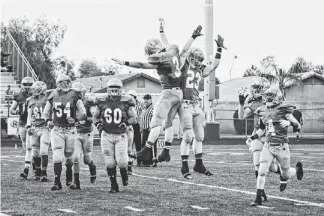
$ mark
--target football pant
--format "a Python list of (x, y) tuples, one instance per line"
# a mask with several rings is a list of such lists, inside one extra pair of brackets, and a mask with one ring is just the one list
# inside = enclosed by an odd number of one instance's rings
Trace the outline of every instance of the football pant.
[(260, 155), (263, 147), (263, 143), (258, 139), (256, 139), (251, 141), (251, 149), (253, 156), (253, 163), (255, 167), (255, 170), (258, 171), (260, 164)]
[(84, 164), (90, 164), (93, 159), (91, 153), (93, 149), (93, 132), (89, 132), (91, 133), (77, 133), (75, 141), (75, 146), (73, 156), (74, 165), (73, 166), (74, 173), (79, 173), (80, 167), (80, 160), (83, 153), (83, 160)]
[(35, 129), (32, 136), (30, 136), (30, 140), (32, 148), (33, 153), (33, 157), (37, 157), (36, 158), (43, 156), (41, 155), (48, 155), (48, 151), (50, 142), (50, 134), (49, 130), (45, 127), (35, 127)]
[(102, 131), (101, 138), (101, 149), (105, 159), (105, 164), (106, 168), (115, 168), (117, 163), (119, 168), (127, 168), (128, 162), (128, 152), (127, 154), (128, 146), (128, 139), (126, 133), (122, 134), (111, 134), (104, 131)]
[(51, 131), (51, 140), (53, 155), (53, 161), (54, 163), (58, 163), (63, 162), (65, 156), (66, 162), (66, 164), (73, 164), (73, 155), (75, 146), (76, 128), (74, 127), (67, 127), (69, 128), (59, 127), (55, 126)]

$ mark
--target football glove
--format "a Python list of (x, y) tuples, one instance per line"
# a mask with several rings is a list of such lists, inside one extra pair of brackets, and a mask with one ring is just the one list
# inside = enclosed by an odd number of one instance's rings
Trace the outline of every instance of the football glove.
[(214, 40), (216, 43), (218, 48), (222, 48), (227, 49), (224, 45), (223, 42), (224, 44), (224, 38), (219, 35), (218, 36), (217, 41), (215, 38)]
[(51, 120), (47, 120), (47, 127), (50, 129), (52, 129), (54, 126), (53, 122)]
[(73, 117), (69, 117), (66, 119), (69, 124), (75, 124), (75, 119), (71, 118)]
[(164, 32), (164, 19), (163, 18), (159, 18), (160, 25), (159, 29), (161, 34), (162, 33)]
[(27, 130), (28, 135), (31, 136), (34, 134), (35, 128), (30, 126), (29, 124), (26, 128)]
[(100, 133), (103, 129), (103, 124), (99, 121), (95, 123), (95, 125), (97, 128)]
[(200, 24), (194, 31), (191, 37), (194, 39), (196, 39), (198, 37), (204, 35), (200, 32), (202, 31), (202, 27)]

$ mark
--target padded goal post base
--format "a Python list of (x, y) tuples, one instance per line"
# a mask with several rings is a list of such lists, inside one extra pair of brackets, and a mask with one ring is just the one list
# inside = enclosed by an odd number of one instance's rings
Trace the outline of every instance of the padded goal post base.
[(205, 128), (204, 132), (205, 136), (204, 138), (204, 142), (210, 142), (212, 143), (214, 141), (220, 140), (220, 124), (217, 122), (207, 122)]

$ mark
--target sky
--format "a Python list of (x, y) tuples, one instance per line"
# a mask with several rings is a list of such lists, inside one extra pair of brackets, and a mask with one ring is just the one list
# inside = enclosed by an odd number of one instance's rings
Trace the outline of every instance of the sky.
[[(1, 0), (1, 21), (7, 22), (11, 19), (24, 16), (31, 20), (44, 15), (55, 23), (59, 20), (68, 27), (65, 37), (54, 55), (63, 55), (79, 64), (82, 59), (94, 59), (99, 62), (115, 57), (126, 60), (132, 60), (145, 61), (144, 46), (147, 39), (159, 37), (159, 25), (158, 18), (163, 17), (165, 21), (165, 32), (170, 43), (177, 44), (181, 49), (198, 24), (202, 25), (204, 32), (204, 12), (205, 0), (52, 0), (13, 0), (7, 1)], [(297, 57), (302, 57), (316, 64), (324, 64), (324, 15), (323, 11), (324, 1), (320, 0), (236, 0), (213, 0), (213, 34), (215, 39), (219, 33), (224, 37), (224, 43), (228, 50), (223, 50), (222, 58), (219, 66), (216, 71), (216, 75), (223, 82), (230, 79), (230, 71), (232, 67), (231, 78), (242, 77), (245, 70), (253, 64), (259, 65), (261, 59), (269, 55), (275, 56), (277, 64), (287, 70)], [(192, 46), (198, 47), (204, 50), (204, 37), (199, 37)], [(233, 60), (235, 54), (238, 59)], [(216, 44), (213, 49), (216, 51)]]

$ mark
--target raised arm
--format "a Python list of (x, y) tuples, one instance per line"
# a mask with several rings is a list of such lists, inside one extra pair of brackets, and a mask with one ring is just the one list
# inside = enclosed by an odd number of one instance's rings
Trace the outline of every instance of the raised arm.
[(111, 59), (117, 63), (117, 64), (124, 65), (129, 67), (145, 69), (157, 69), (158, 67), (158, 65), (149, 63), (147, 62), (131, 61), (126, 61), (114, 58)]
[(188, 39), (180, 53), (180, 57), (183, 58), (185, 58), (192, 44), (196, 38), (203, 35), (201, 32), (202, 31), (202, 27), (200, 24), (194, 31), (191, 37)]
[(224, 39), (219, 35), (218, 34), (218, 39), (216, 40), (215, 41), (217, 45), (217, 52), (214, 59), (213, 63), (211, 65), (207, 65), (204, 69), (203, 72), (203, 76), (204, 78), (210, 75), (218, 66), (221, 58), (222, 48), (224, 47), (223, 45)]
[(160, 27), (159, 28), (160, 33), (160, 37), (162, 44), (164, 47), (168, 47), (169, 45), (169, 43), (166, 36), (164, 32), (164, 23), (165, 23), (163, 18), (159, 18)]

